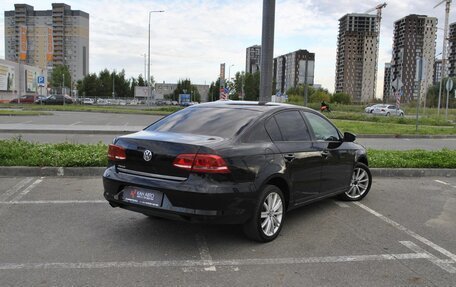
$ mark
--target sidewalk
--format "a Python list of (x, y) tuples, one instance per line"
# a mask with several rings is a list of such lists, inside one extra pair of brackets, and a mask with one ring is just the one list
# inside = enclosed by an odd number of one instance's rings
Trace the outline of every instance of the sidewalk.
[[(125, 134), (135, 132), (143, 129), (147, 126), (123, 125), (83, 125), (43, 124), (0, 124), (0, 133), (48, 133), (63, 134), (67, 133), (78, 134)], [(357, 138), (417, 138), (440, 139), (448, 138), (449, 139), (456, 138), (456, 135), (396, 135), (362, 134), (358, 134)]]

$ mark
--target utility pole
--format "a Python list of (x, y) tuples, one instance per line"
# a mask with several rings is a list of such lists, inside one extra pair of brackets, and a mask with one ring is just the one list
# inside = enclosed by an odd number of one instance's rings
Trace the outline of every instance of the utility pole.
[(149, 17), (148, 36), (148, 68), (147, 79), (146, 84), (148, 88), (148, 92), (149, 102), (150, 104), (151, 98), (151, 89), (149, 81), (150, 81), (150, 37), (151, 19), (151, 13), (162, 13), (165, 11), (163, 10), (151, 10), (153, 11), (149, 11)]
[(260, 77), (260, 88), (259, 103), (265, 103), (271, 101), (272, 89), (273, 58), (274, 38), (275, 12), (275, 0), (263, 0), (263, 9), (262, 32), (261, 72)]
[(450, 11), (450, 7), (452, 0), (443, 0), (438, 4), (433, 8), (435, 8), (442, 4), (444, 2), (446, 2), (445, 15), (444, 33), (443, 40), (442, 62), (441, 69), (441, 77), (439, 90), (438, 103), (438, 107), (437, 114), (439, 115), (440, 111), (441, 101), (442, 92), (443, 80), (445, 78), (446, 66), (446, 51), (447, 47), (448, 29), (449, 15)]
[(65, 105), (65, 96), (64, 89), (65, 75), (66, 74), (62, 73), (62, 91), (63, 101), (63, 105)]
[(115, 96), (115, 71), (113, 71), (112, 76), (112, 97), (114, 100)]
[(308, 102), (308, 89), (307, 84), (308, 68), (308, 61), (307, 58), (305, 64), (304, 87), (304, 106), (308, 107), (307, 106)]

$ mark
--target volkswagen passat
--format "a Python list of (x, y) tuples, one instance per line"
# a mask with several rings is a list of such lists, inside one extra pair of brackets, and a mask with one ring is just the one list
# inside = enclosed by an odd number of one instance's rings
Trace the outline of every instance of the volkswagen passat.
[(356, 137), (350, 133), (343, 134), (326, 118), (314, 110), (287, 104), (225, 101), (196, 105), (176, 112), (150, 125), (142, 131), (116, 138), (108, 151), (109, 165), (103, 174), (104, 196), (113, 207), (118, 207), (142, 213), (152, 217), (174, 218), (194, 222), (211, 222), (235, 224), (242, 224), (246, 235), (252, 239), (264, 242), (273, 240), (277, 237), (284, 223), (287, 211), (322, 199), (338, 195), (345, 200), (353, 201), (362, 199), (371, 189), (371, 177), (365, 148), (353, 142)]

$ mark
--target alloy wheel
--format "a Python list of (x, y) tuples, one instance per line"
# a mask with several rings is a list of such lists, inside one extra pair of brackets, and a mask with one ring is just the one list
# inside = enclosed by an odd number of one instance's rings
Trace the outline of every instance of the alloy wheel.
[(279, 194), (275, 192), (271, 192), (265, 199), (263, 203), (260, 216), (260, 220), (261, 226), (263, 233), (267, 236), (272, 236), (276, 234), (280, 227), (282, 222), (283, 214), (283, 203), (281, 198)]
[(349, 191), (345, 193), (349, 198), (353, 199), (357, 199), (363, 196), (369, 188), (369, 176), (367, 172), (367, 171), (360, 167), (356, 167), (353, 172)]

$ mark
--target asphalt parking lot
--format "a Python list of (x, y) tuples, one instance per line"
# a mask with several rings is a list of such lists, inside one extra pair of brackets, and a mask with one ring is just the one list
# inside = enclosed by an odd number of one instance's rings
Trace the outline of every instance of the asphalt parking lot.
[(103, 200), (101, 177), (23, 177), (11, 178), (1, 177), (0, 182), (0, 286), (169, 286), (173, 285), (196, 286), (456, 286), (456, 178), (375, 178), (371, 193), (359, 204), (342, 202), (330, 199), (290, 212), (280, 236), (269, 244), (259, 244), (245, 239), (239, 226), (209, 225), (195, 225), (167, 220), (151, 219), (143, 215), (111, 207)]

